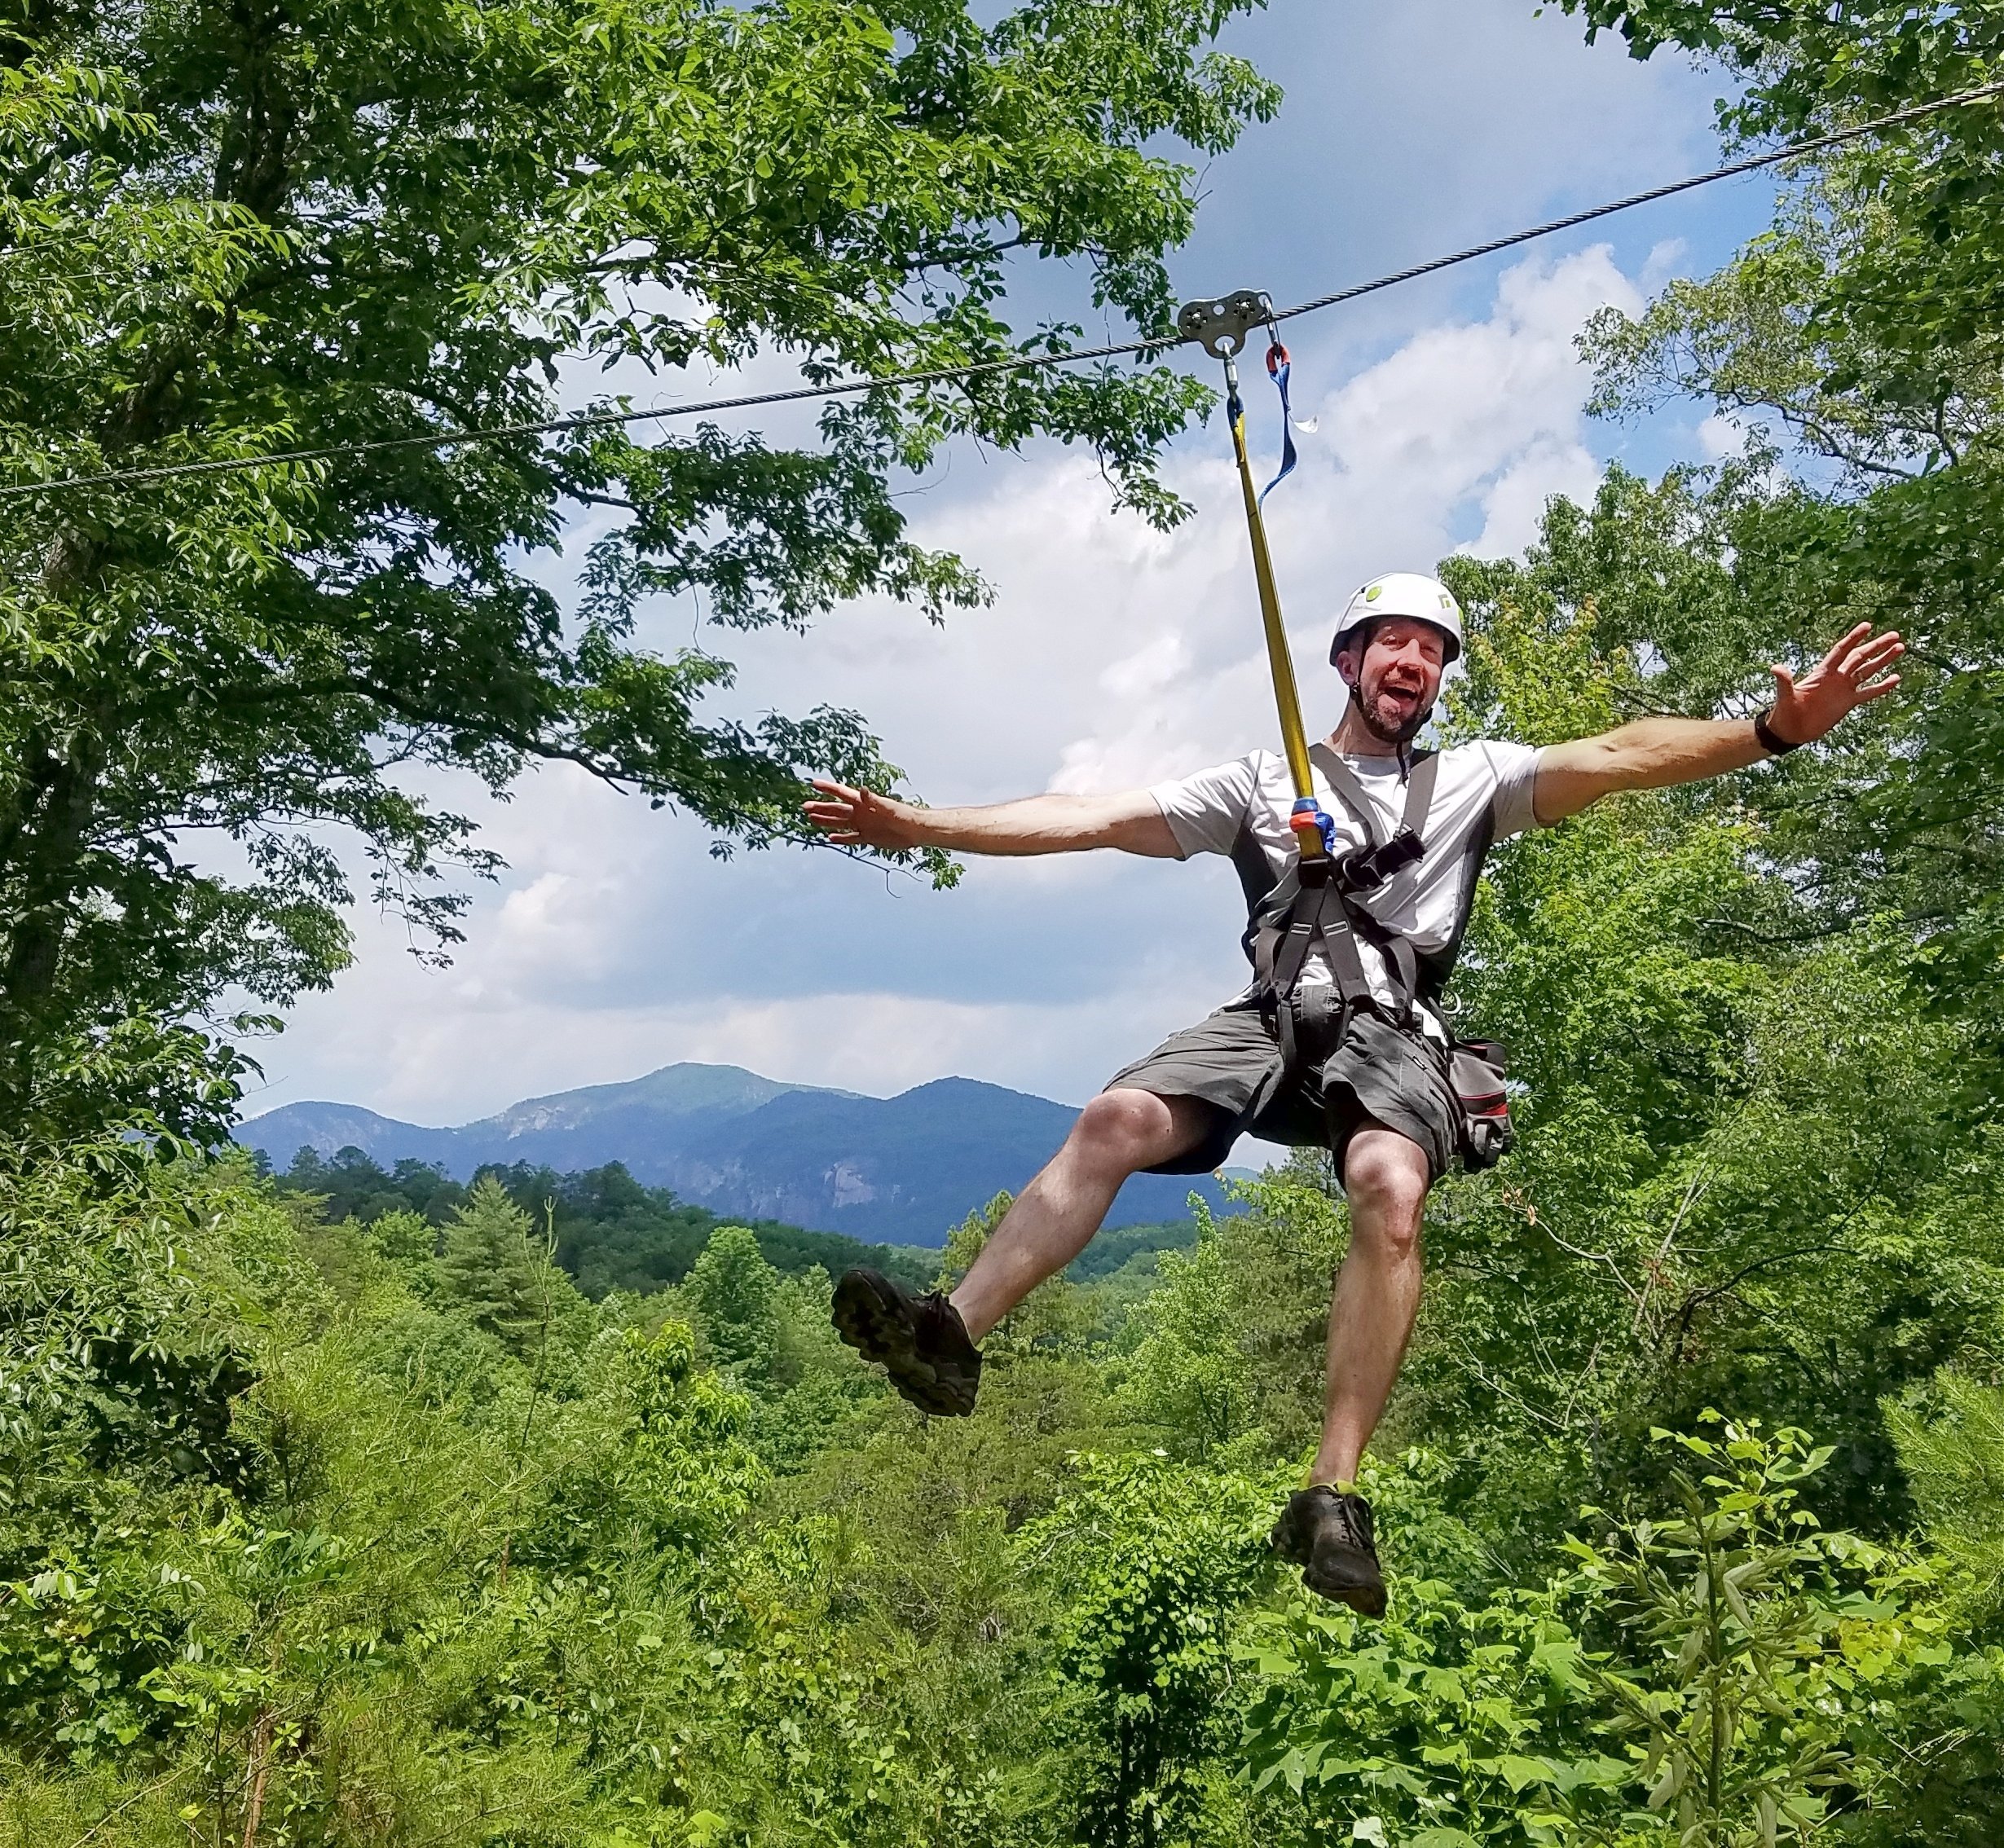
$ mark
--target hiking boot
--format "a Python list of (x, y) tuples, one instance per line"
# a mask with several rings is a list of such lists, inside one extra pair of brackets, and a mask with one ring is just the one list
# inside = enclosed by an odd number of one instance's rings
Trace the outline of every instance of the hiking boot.
[(982, 1358), (968, 1335), (959, 1313), (939, 1291), (917, 1296), (873, 1269), (858, 1268), (845, 1273), (834, 1291), (832, 1319), (840, 1338), (868, 1360), (883, 1364), (897, 1393), (923, 1411), (938, 1415), (967, 1415), (975, 1408)]
[(1270, 1542), (1274, 1550), (1302, 1568), (1303, 1584), (1324, 1598), (1348, 1604), (1367, 1617), (1381, 1617), (1386, 1608), (1386, 1591), (1375, 1547), (1373, 1519), (1369, 1505), (1359, 1494), (1341, 1493), (1325, 1484), (1292, 1493), (1273, 1529)]

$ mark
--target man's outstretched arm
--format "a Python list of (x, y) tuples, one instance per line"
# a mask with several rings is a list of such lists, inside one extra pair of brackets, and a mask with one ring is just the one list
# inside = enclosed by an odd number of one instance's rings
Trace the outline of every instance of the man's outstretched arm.
[[(1619, 790), (1666, 787), (1697, 781), (1752, 764), (1769, 756), (1750, 719), (1716, 721), (1654, 717), (1632, 722), (1601, 735), (1547, 748), (1541, 755), (1532, 796), (1537, 820), (1547, 825), (1583, 810), (1601, 797)], [(1863, 623), (1842, 638), (1799, 684), (1786, 667), (1773, 666), (1777, 695), (1766, 723), (1775, 737), (1790, 746), (1816, 742), (1856, 707), (1894, 690), (1899, 675), (1887, 671), (1905, 651), (1896, 631), (1876, 635)]]
[(930, 847), (963, 852), (1007, 856), (1040, 855), (1110, 847), (1149, 857), (1178, 858), (1178, 846), (1154, 798), (1144, 790), (1108, 795), (1044, 794), (986, 807), (928, 808), (817, 778), (813, 785), (821, 796), (804, 804), (806, 817), (838, 845), (894, 849)]

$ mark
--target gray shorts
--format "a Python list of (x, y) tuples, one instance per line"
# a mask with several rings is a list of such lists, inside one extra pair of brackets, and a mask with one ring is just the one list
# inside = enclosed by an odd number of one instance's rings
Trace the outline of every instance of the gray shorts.
[(1280, 1053), (1259, 1013), (1251, 1006), (1231, 1005), (1171, 1037), (1148, 1055), (1118, 1072), (1106, 1087), (1143, 1089), (1161, 1096), (1193, 1098), (1213, 1107), (1214, 1123), (1205, 1139), (1186, 1155), (1148, 1172), (1172, 1174), (1204, 1174), (1222, 1165), (1240, 1136), (1249, 1133), (1287, 1145), (1328, 1146), (1337, 1157), (1339, 1177), (1348, 1140), (1358, 1128), (1373, 1123), (1403, 1133), (1426, 1152), (1432, 1181), (1455, 1165), (1460, 1150), (1460, 1105), (1450, 1085), (1446, 1052), (1437, 1042), (1364, 1009), (1353, 1016), (1340, 1044), (1318, 1063), (1310, 1058), (1292, 1084), (1284, 1083)]

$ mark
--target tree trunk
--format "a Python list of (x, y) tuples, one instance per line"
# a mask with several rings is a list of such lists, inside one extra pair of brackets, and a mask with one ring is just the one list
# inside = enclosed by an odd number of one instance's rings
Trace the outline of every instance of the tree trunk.
[(46, 758), (29, 775), (31, 807), (22, 815), (13, 850), (0, 869), (14, 902), (4, 970), (0, 973), (0, 1007), (18, 1023), (41, 1014), (56, 987), (62, 950), (80, 895), (76, 886), (106, 759), (104, 733), (98, 723), (80, 724), (63, 750)]
[(241, 1848), (256, 1848), (268, 1775), (272, 1716), (269, 1708), (261, 1709), (253, 1729), (250, 1748), (251, 1781), (248, 1795)]

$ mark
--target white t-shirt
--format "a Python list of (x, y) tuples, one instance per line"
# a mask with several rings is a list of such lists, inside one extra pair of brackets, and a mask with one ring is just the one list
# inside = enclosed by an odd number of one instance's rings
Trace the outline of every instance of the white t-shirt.
[[(1493, 810), (1495, 840), (1536, 825), (1531, 794), (1541, 751), (1513, 741), (1482, 741), (1451, 748), (1441, 755), (1434, 790), (1421, 832), (1425, 857), (1357, 901), (1378, 922), (1426, 954), (1445, 949), (1454, 933), (1468, 882), (1479, 870), (1466, 851), (1471, 837)], [(1295, 795), (1284, 758), (1263, 750), (1150, 790), (1174, 837), (1181, 859), (1201, 852), (1262, 855), (1275, 882), (1294, 865), (1297, 848), (1289, 822)], [(1407, 791), (1396, 759), (1344, 755), (1341, 759), (1354, 773), (1377, 812), (1380, 839), (1389, 839), (1401, 826)], [(1338, 855), (1367, 843), (1368, 838), (1350, 802), (1332, 789), (1319, 765), (1314, 767), (1314, 791), (1336, 825)], [(1364, 969), (1374, 990), (1390, 1004), (1396, 996), (1381, 952), (1360, 940)], [(1302, 967), (1302, 985), (1328, 984), (1332, 976), (1318, 943)]]

